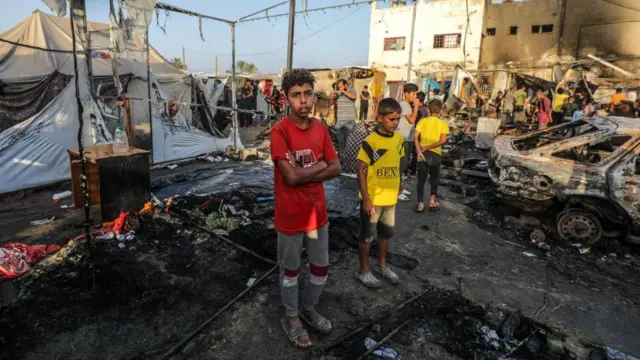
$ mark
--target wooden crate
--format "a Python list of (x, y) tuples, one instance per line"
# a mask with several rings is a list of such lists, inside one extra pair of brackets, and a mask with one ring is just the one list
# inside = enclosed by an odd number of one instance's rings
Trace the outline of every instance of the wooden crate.
[[(113, 221), (122, 211), (129, 212), (136, 212), (142, 209), (145, 203), (150, 200), (150, 152), (132, 147), (125, 153), (114, 153), (111, 145), (85, 147), (85, 156), (87, 160), (87, 181), (90, 203), (92, 205), (101, 204), (102, 221)], [(84, 204), (84, 198), (81, 186), (81, 161), (78, 149), (69, 149), (71, 167), (74, 204), (76, 208), (82, 208)]]

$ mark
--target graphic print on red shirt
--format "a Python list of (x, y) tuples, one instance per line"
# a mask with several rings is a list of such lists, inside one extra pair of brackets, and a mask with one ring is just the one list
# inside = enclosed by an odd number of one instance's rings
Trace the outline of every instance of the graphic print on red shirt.
[(279, 232), (289, 235), (312, 231), (324, 226), (328, 221), (323, 183), (309, 183), (297, 186), (288, 185), (277, 164), (277, 160), (286, 160), (286, 153), (291, 152), (294, 156), (298, 167), (309, 167), (322, 160), (329, 162), (337, 159), (337, 155), (332, 143), (328, 130), (322, 122), (312, 118), (307, 129), (303, 130), (286, 118), (276, 124), (271, 131), (271, 157), (274, 163), (275, 213), (275, 229)]

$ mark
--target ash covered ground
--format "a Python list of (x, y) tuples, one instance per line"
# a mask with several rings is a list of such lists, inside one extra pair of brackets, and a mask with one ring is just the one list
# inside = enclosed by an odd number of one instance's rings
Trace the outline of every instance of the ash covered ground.
[[(201, 359), (277, 358), (284, 359), (354, 359), (364, 352), (363, 340), (367, 336), (379, 340), (405, 322), (405, 326), (386, 343), (407, 359), (495, 359), (506, 356), (517, 359), (581, 359), (601, 347), (610, 346), (634, 355), (640, 352), (632, 331), (640, 326), (637, 298), (640, 294), (637, 250), (612, 240), (584, 255), (554, 239), (546, 218), (537, 216), (535, 221), (500, 202), (485, 179), (466, 178), (461, 181), (474, 188), (473, 193), (442, 187), (442, 212), (415, 215), (412, 202), (399, 204), (397, 236), (391, 244), (392, 262), (404, 281), (397, 287), (388, 284), (376, 291), (365, 289), (352, 278), (357, 266), (356, 184), (354, 179), (342, 177), (326, 184), (331, 224), (331, 273), (319, 310), (334, 322), (335, 331), (327, 337), (311, 332), (316, 345), (312, 351), (294, 349), (280, 330), (281, 309), (276, 277), (273, 273), (175, 352), (170, 358)], [(167, 214), (159, 209), (143, 218), (141, 229), (132, 242), (109, 241), (93, 244), (93, 260), (84, 244), (73, 242), (12, 283), (14, 296), (0, 308), (0, 358), (12, 359), (158, 359), (243, 290), (249, 280), (258, 278), (272, 266), (233, 247), (209, 233), (213, 230), (267, 258), (275, 259), (275, 239), (268, 202), (256, 204), (251, 199), (271, 192), (271, 168), (267, 165), (228, 163), (215, 165), (194, 163), (172, 172), (162, 171), (154, 177), (154, 191), (162, 200), (177, 196)], [(248, 222), (229, 231), (221, 228), (201, 231), (195, 225), (207, 227), (207, 216), (220, 210), (219, 199), (247, 212)], [(28, 232), (29, 243), (62, 241), (62, 236), (53, 230), (33, 234), (13, 223), (15, 234)], [(24, 204), (24, 213), (31, 207), (47, 214), (39, 192), (3, 205), (12, 208)], [(64, 231), (81, 233), (70, 219), (79, 219), (71, 209), (64, 217)], [(531, 242), (530, 233), (539, 228), (547, 235), (545, 248)], [(392, 309), (426, 290), (423, 295), (396, 312)], [(349, 338), (343, 336), (363, 325), (369, 325)], [(409, 181), (404, 185), (414, 193), (415, 184)], [(201, 207), (208, 201), (219, 206)]]

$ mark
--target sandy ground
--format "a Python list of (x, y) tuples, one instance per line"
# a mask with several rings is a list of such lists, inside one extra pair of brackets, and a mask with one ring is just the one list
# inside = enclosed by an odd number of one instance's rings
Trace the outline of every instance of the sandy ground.
[[(317, 349), (304, 351), (293, 348), (282, 333), (279, 322), (282, 311), (279, 300), (276, 275), (268, 276), (259, 287), (243, 298), (206, 328), (174, 358), (201, 359), (324, 359), (348, 358), (362, 350), (360, 344), (351, 344), (334, 352), (321, 349), (349, 331), (377, 316), (431, 285), (451, 290), (461, 285), (463, 295), (477, 304), (503, 304), (509, 309), (519, 309), (526, 315), (567, 336), (567, 346), (580, 350), (579, 342), (610, 346), (631, 354), (640, 355), (636, 329), (640, 328), (638, 300), (640, 293), (640, 269), (636, 248), (616, 246), (616, 257), (608, 256), (609, 249), (585, 255), (551, 242), (552, 250), (547, 254), (528, 242), (527, 232), (505, 231), (505, 225), (490, 210), (495, 206), (481, 194), (476, 197), (462, 197), (442, 187), (442, 210), (437, 213), (414, 214), (414, 201), (398, 204), (397, 233), (390, 250), (419, 260), (419, 265), (411, 271), (398, 270), (403, 280), (399, 286), (386, 285), (380, 290), (366, 290), (352, 278), (357, 266), (357, 254), (352, 250), (332, 251), (330, 276), (319, 310), (334, 321), (335, 331), (327, 337), (312, 333)], [(50, 345), (36, 346), (26, 359), (84, 358), (78, 354), (96, 354), (109, 359), (154, 359), (242, 290), (248, 277), (257, 277), (269, 268), (219, 242), (203, 243), (197, 230), (187, 237), (175, 235), (177, 230), (194, 230), (178, 221), (162, 236), (153, 234), (132, 249), (118, 250), (115, 243), (104, 243), (105, 262), (101, 264), (103, 271), (109, 270), (108, 256), (123, 255), (112, 275), (122, 279), (123, 285), (116, 293), (99, 293), (100, 296), (123, 296), (123, 302), (105, 300), (100, 335), (87, 309), (94, 309), (81, 301), (44, 308), (46, 298), (39, 303), (43, 312), (59, 312), (63, 320), (71, 313), (88, 314), (84, 322), (66, 324), (66, 329), (48, 340)], [(82, 212), (51, 203), (51, 195), (69, 188), (67, 183), (49, 189), (20, 193), (0, 201), (0, 242), (61, 243), (81, 233)], [(154, 171), (153, 177), (156, 182), (178, 176), (184, 179), (184, 190), (207, 189), (209, 178), (224, 176), (227, 183), (243, 182), (259, 184), (268, 168), (252, 165), (195, 163), (181, 166), (173, 172), (166, 169)], [(411, 332), (400, 332), (389, 344), (407, 359), (458, 359), (451, 349), (426, 335), (414, 336), (419, 327), (413, 326)], [(338, 189), (354, 189), (354, 180), (342, 177), (326, 186), (331, 214), (351, 213), (357, 200), (355, 191), (350, 197), (330, 195)], [(157, 285), (146, 275), (130, 274), (138, 260), (155, 270), (152, 274), (168, 281), (172, 286)], [(390, 318), (381, 321), (379, 333), (369, 329), (362, 333), (379, 339), (397, 325), (399, 320)], [(139, 293), (147, 312), (129, 314), (127, 296)], [(35, 228), (28, 221), (53, 216), (58, 220)], [(234, 174), (212, 175), (211, 168), (235, 168)], [(189, 254), (209, 254), (210, 260), (187, 261)], [(154, 239), (176, 243), (171, 249), (152, 245)], [(95, 352), (101, 340), (106, 339), (106, 349)], [(177, 250), (181, 257), (172, 260), (168, 255)], [(141, 332), (148, 332), (143, 340), (133, 340)], [(406, 187), (415, 193), (415, 184), (407, 182)], [(230, 271), (237, 273), (227, 278), (223, 274)], [(414, 309), (413, 316), (419, 318), (421, 313)], [(254, 135), (244, 133), (249, 141)], [(2, 312), (5, 321), (11, 318)], [(102, 275), (107, 282), (108, 272)]]

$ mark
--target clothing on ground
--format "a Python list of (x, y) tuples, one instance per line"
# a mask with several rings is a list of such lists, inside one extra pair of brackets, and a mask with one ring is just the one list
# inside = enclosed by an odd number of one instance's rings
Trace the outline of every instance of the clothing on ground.
[[(345, 95), (339, 92), (336, 92), (337, 99), (336, 102), (336, 121), (351, 120), (356, 120), (356, 111), (355, 100), (350, 99)], [(345, 91), (353, 95), (355, 99), (356, 92), (352, 88)]]
[(312, 312), (317, 304), (328, 277), (329, 253), (328, 255), (329, 246), (328, 223), (316, 230), (289, 235), (278, 232), (277, 244), (278, 248), (278, 262), (280, 266), (280, 282), (281, 296), (285, 312), (289, 316), (297, 316), (299, 308), (298, 301), (298, 279), (300, 270), (302, 250), (306, 250), (310, 266), (310, 273), (305, 286), (303, 297), (303, 308)]
[(327, 128), (321, 121), (314, 118), (309, 119), (309, 127), (303, 131), (287, 117), (276, 124), (271, 130), (271, 158), (274, 163), (275, 216), (275, 229), (279, 232), (286, 234), (294, 234), (312, 231), (324, 226), (328, 220), (325, 194), (323, 184), (318, 181), (296, 186), (292, 186), (287, 183), (277, 163), (279, 160), (287, 161), (286, 155), (289, 151), (294, 157), (298, 167), (309, 167), (321, 160), (328, 162), (338, 159)]
[(360, 123), (355, 125), (355, 126), (348, 136), (345, 147), (342, 153), (339, 154), (343, 172), (350, 173), (356, 173), (357, 169), (357, 157), (361, 147), (361, 144), (365, 138), (370, 134), (364, 123)]
[(357, 158), (368, 165), (367, 178), (367, 188), (368, 194), (374, 206), (386, 206), (396, 204), (401, 180), (400, 167), (401, 159), (405, 154), (403, 144), (404, 142), (400, 134), (394, 132), (392, 135), (382, 134), (378, 129), (368, 136), (363, 142)]
[(403, 137), (405, 141), (413, 141), (414, 125), (407, 120), (406, 116), (411, 116), (413, 113), (413, 109), (411, 105), (406, 102), (402, 101), (400, 103), (402, 111), (401, 116), (397, 130)]
[[(439, 142), (442, 134), (448, 135), (450, 131), (448, 125), (445, 121), (434, 116), (432, 116), (421, 120), (416, 131), (420, 132), (420, 142), (419, 142), (422, 147), (425, 147)], [(438, 154), (442, 154), (441, 146), (427, 150)]]

